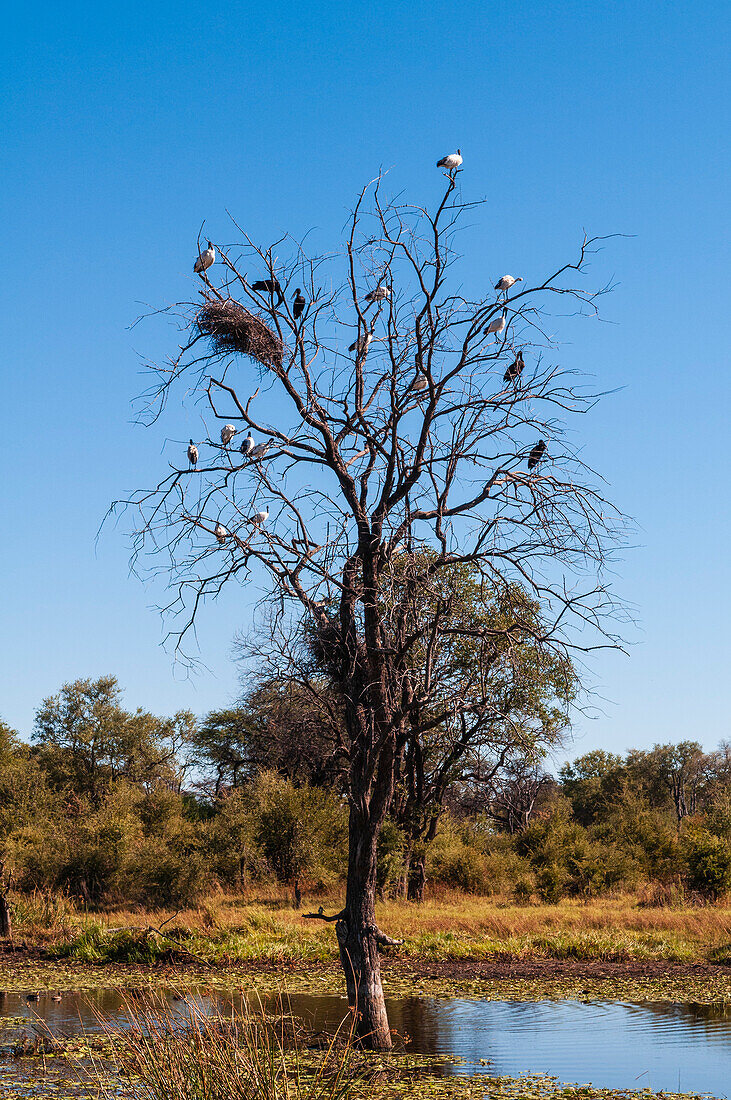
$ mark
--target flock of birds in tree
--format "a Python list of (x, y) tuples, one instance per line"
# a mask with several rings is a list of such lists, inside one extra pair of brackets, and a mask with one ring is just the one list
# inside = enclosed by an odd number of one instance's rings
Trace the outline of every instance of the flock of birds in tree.
[[(250, 285), (252, 291), (269, 296), (277, 307), (286, 299), (277, 279), (271, 278), (257, 281)], [(242, 456), (255, 460), (262, 458), (271, 446), (270, 442), (256, 445), (250, 431), (239, 447)], [(216, 262), (216, 249), (209, 239), (206, 249), (201, 251), (193, 266), (194, 273), (202, 275)], [(497, 339), (507, 326), (508, 308), (504, 305), (501, 314), (489, 322), (482, 332), (485, 336), (494, 335)], [(377, 303), (390, 300), (391, 288), (382, 282), (365, 296), (366, 310)], [(525, 366), (521, 350), (502, 376), (505, 383), (517, 382)], [(457, 171), (463, 163), (461, 149), (438, 160), (436, 167), (444, 169), (451, 174)], [(373, 339), (372, 329), (357, 337), (348, 350), (356, 353), (359, 359), (364, 358)], [(541, 438), (528, 454), (527, 469), (532, 471), (542, 460), (546, 450), (546, 442)], [(512, 287), (524, 278), (506, 273), (499, 279), (493, 288), (500, 294), (507, 296)], [(301, 288), (297, 287), (292, 298), (292, 316), (297, 321), (303, 314), (307, 304)], [(417, 376), (410, 389), (419, 392), (428, 388), (429, 384), (417, 353)], [(239, 430), (227, 423), (221, 430), (221, 444), (227, 448)], [(197, 467), (199, 455), (198, 447), (191, 438), (186, 452), (191, 468)], [(219, 543), (224, 544), (231, 533), (219, 521), (214, 528), (214, 535)], [(262, 526), (269, 517), (268, 508), (255, 513), (250, 520), (257, 526)]]

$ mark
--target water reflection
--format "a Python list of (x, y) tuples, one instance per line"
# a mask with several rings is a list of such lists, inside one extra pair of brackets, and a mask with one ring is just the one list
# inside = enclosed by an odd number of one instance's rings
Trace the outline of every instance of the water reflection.
[[(459, 1057), (473, 1064), (464, 1065), (445, 1058), (445, 1072), (506, 1074), (539, 1073), (554, 1075), (564, 1082), (590, 1083), (602, 1087), (702, 1092), (725, 1098), (731, 1096), (731, 1006), (670, 1003), (631, 1004), (614, 1002), (492, 1002), (424, 997), (388, 998), (389, 1019), (411, 1052)], [(98, 1028), (100, 1015), (124, 1024), (126, 1017), (123, 997), (111, 989), (79, 994), (65, 994), (59, 1002), (46, 993), (29, 1002), (24, 995), (6, 994), (0, 998), (0, 1016), (5, 1018), (0, 1031), (0, 1046), (11, 1041), (13, 1027), (32, 1027), (35, 1020), (61, 1036)], [(347, 1014), (345, 1000), (335, 996), (298, 995), (290, 998), (291, 1010), (316, 1029), (335, 1029)], [(197, 994), (202, 1008), (208, 1011), (242, 1004), (241, 994)], [(269, 999), (264, 1006), (274, 1011), (277, 1002)], [(170, 1007), (180, 1007), (169, 992)]]

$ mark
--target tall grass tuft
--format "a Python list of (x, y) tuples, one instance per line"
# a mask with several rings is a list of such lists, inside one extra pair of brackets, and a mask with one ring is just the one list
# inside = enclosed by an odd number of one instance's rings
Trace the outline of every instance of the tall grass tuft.
[[(356, 1080), (363, 1084), (363, 1073), (356, 1073), (352, 1063), (352, 1027), (349, 1020), (315, 1057), (302, 1055), (300, 1025), (288, 1011), (269, 1016), (260, 1008), (209, 1015), (192, 999), (187, 999), (174, 1011), (166, 1001), (153, 999), (128, 1005), (131, 1027), (127, 1030), (103, 1023), (118, 1074), (125, 1079), (125, 1094), (136, 1100), (346, 1100)], [(99, 1073), (99, 1083), (102, 1093), (105, 1074)]]

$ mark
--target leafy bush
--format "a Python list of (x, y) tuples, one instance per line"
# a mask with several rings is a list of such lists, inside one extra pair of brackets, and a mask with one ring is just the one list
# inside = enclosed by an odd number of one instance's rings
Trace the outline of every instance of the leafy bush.
[(344, 872), (347, 865), (347, 815), (342, 801), (329, 791), (308, 787), (295, 787), (293, 783), (271, 772), (262, 772), (247, 789), (245, 799), (251, 819), (254, 840), (278, 879), (286, 883), (303, 876), (317, 879), (324, 884)]
[(731, 844), (723, 838), (703, 828), (695, 828), (687, 832), (683, 839), (683, 847), (688, 873), (689, 886), (711, 900), (715, 900), (731, 891)]
[(464, 841), (459, 840), (447, 846), (437, 848), (432, 852), (430, 877), (437, 882), (472, 893), (484, 890), (486, 883), (485, 856), (473, 847), (469, 847)]

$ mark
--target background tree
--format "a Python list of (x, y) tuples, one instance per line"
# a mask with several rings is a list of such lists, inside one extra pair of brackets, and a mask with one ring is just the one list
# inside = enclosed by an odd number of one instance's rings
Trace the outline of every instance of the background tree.
[[(420, 901), (424, 890), (426, 849), (433, 842), (449, 791), (468, 776), (472, 785), (491, 785), (504, 767), (534, 762), (559, 741), (569, 722), (568, 709), (576, 695), (577, 677), (568, 657), (535, 641), (543, 633), (538, 606), (519, 585), (489, 586), (470, 563), (444, 570), (429, 596), (441, 605), (428, 611), (433, 620), (440, 614), (442, 643), (428, 654), (429, 639), (410, 650), (415, 672), (430, 665), (430, 675), (440, 687), (440, 694), (430, 693), (426, 705), (412, 711), (391, 814), (407, 838), (401, 888), (403, 895)], [(415, 620), (424, 611), (414, 607)], [(411, 861), (416, 851), (416, 863), (412, 873)]]
[(86, 679), (65, 684), (57, 695), (46, 698), (36, 713), (33, 738), (42, 767), (54, 786), (90, 799), (96, 809), (100, 806), (105, 793), (116, 780), (124, 778), (133, 783), (154, 786), (161, 782), (179, 790), (185, 768), (182, 758), (182, 748), (192, 739), (195, 720), (189, 712), (180, 712), (171, 719), (163, 720), (141, 710), (129, 714), (121, 705), (122, 693), (115, 676), (104, 676), (94, 681)]
[[(390, 941), (375, 923), (377, 840), (391, 805), (409, 735), (425, 709), (456, 738), (483, 721), (479, 711), (466, 711), (457, 695), (446, 695), (432, 671), (441, 647), (454, 645), (455, 632), (490, 651), (497, 637), (517, 647), (529, 636), (547, 651), (614, 643), (605, 619), (613, 604), (599, 575), (618, 519), (568, 440), (563, 421), (587, 410), (594, 400), (542, 352), (552, 347), (547, 310), (550, 301), (595, 314), (597, 293), (574, 285), (596, 243), (585, 239), (575, 260), (504, 292), (492, 292), (493, 275), (470, 296), (456, 272), (455, 231), (461, 214), (475, 205), (461, 200), (453, 171), (432, 214), (425, 206), (385, 200), (380, 179), (362, 190), (349, 221), (343, 253), (314, 259), (287, 238), (261, 249), (245, 236), (240, 252), (220, 247), (221, 264), (202, 275), (201, 301), (181, 310), (190, 334), (174, 358), (158, 367), (147, 405), (153, 421), (180, 380), (192, 400), (206, 400), (215, 426), (201, 443), (195, 469), (179, 460), (161, 482), (126, 499), (137, 517), (134, 560), (150, 549), (154, 568), (165, 548), (174, 594), (168, 610), (181, 613), (177, 637), (184, 637), (202, 603), (235, 578), (244, 583), (253, 574), (269, 596), (274, 618), (305, 645), (314, 631), (343, 715), (340, 744), (349, 809), (348, 872), (344, 907), (334, 917), (348, 994), (363, 1042), (386, 1049), (391, 1043), (380, 977), (379, 947)], [(540, 626), (527, 620), (519, 601), (501, 627), (452, 625), (436, 595), (444, 572), (468, 563), (490, 588), (523, 585), (540, 606)], [(218, 439), (226, 422), (265, 441), (250, 457)], [(397, 575), (400, 554), (412, 555), (413, 569), (402, 597)], [(295, 319), (290, 301), (294, 286), (304, 288), (308, 307)], [(245, 271), (255, 261), (271, 290), (255, 290)], [(521, 372), (507, 371), (519, 350), (527, 365)], [(411, 654), (420, 647), (426, 662), (416, 670)], [(259, 368), (254, 380), (247, 359)]]
[(193, 758), (197, 766), (204, 774), (212, 777), (213, 785), (212, 795), (217, 798), (224, 788), (237, 789), (254, 771), (253, 742), (255, 736), (250, 713), (246, 707), (239, 706), (210, 712), (201, 723), (195, 732), (193, 740)]

